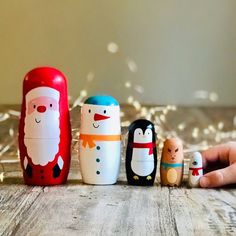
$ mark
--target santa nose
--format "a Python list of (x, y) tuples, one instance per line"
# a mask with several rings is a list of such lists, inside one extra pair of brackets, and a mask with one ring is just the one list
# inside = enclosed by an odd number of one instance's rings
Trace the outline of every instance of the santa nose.
[(38, 106), (37, 109), (38, 112), (43, 113), (46, 111), (46, 106)]
[(94, 120), (97, 121), (104, 120), (110, 118), (109, 116), (105, 116), (100, 114), (95, 113), (94, 116)]

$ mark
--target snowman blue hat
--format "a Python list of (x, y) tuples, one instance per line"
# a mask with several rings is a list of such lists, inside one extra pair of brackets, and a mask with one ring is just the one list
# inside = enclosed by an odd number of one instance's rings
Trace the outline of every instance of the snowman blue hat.
[(117, 100), (111, 96), (107, 95), (95, 95), (97, 96), (92, 96), (86, 99), (84, 103), (85, 104), (97, 105), (112, 106), (119, 106), (119, 104)]

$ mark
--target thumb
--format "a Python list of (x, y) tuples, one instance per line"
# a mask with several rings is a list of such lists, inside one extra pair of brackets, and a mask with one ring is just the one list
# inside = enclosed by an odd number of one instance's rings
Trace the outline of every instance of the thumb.
[(219, 187), (224, 185), (236, 183), (236, 163), (234, 163), (234, 164), (222, 169), (216, 170), (208, 173), (201, 177), (200, 182), (200, 186), (204, 188), (208, 188)]

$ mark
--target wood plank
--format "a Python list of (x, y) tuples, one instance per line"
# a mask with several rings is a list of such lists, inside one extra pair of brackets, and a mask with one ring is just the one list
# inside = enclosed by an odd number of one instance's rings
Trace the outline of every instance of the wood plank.
[[(89, 186), (76, 184), (65, 187), (61, 187), (45, 188), (32, 206), (29, 211), (23, 214), (17, 228), (14, 233), (18, 235), (101, 235), (122, 235), (126, 234), (131, 235), (153, 235), (153, 233), (166, 233), (166, 235), (176, 235), (175, 228), (172, 221), (170, 209), (165, 207), (158, 208), (163, 204), (156, 187), (147, 188), (135, 187), (128, 187), (124, 185), (106, 186)], [(163, 195), (168, 195), (168, 189), (162, 192)], [(163, 220), (159, 222), (159, 216)], [(168, 225), (168, 227), (163, 227), (163, 225)]]
[[(76, 140), (74, 141), (73, 154), (68, 183), (64, 186), (44, 187), (31, 187), (23, 185), (22, 175), (19, 164), (4, 164), (4, 169), (6, 176), (3, 183), (0, 183), (0, 235), (112, 235), (193, 235), (236, 235), (236, 194), (235, 185), (227, 188), (204, 190), (206, 189), (189, 189), (185, 182), (181, 188), (174, 188), (162, 187), (157, 183), (154, 187), (136, 187), (127, 185), (124, 164), (127, 127), (122, 127), (123, 138), (122, 163), (118, 184), (110, 186), (94, 186), (82, 184), (77, 154)], [(233, 129), (232, 120), (236, 112), (235, 108), (224, 109), (220, 108), (180, 108), (175, 112), (170, 112), (167, 116), (167, 123), (165, 129), (176, 130), (179, 123), (186, 121), (188, 127), (198, 127), (202, 129), (212, 123), (216, 124), (220, 121), (225, 122), (227, 129)], [(191, 136), (192, 130), (188, 129), (178, 133), (186, 142), (198, 142)], [(138, 112), (128, 106), (126, 108), (129, 119), (135, 118)], [(74, 132), (78, 131), (79, 122), (77, 118), (77, 123), (73, 123)], [(78, 117), (78, 111), (73, 111), (73, 117)], [(157, 173), (157, 181), (159, 181), (159, 173)]]
[(27, 210), (23, 211), (15, 225), (14, 231), (7, 231), (19, 235), (112, 235), (154, 235), (158, 234), (165, 235), (186, 235), (186, 231), (190, 235), (234, 235), (236, 232), (235, 223), (236, 219), (235, 204), (235, 191), (223, 190), (213, 190), (178, 188), (170, 188), (157, 186), (151, 187), (141, 187), (125, 186), (123, 180), (114, 186), (94, 186), (84, 185), (79, 181), (74, 181), (66, 186), (46, 187), (40, 193)]
[[(29, 187), (22, 184), (22, 179), (16, 178), (7, 179), (5, 183), (0, 185), (0, 235), (14, 235), (15, 231), (17, 228), (24, 212), (27, 212), (28, 210), (35, 201), (39, 195), (42, 190), (42, 187)], [(18, 184), (15, 183), (18, 182)]]

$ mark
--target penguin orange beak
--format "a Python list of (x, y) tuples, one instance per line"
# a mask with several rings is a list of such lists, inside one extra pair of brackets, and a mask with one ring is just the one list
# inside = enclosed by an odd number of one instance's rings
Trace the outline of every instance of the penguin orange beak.
[(109, 116), (105, 116), (100, 114), (95, 113), (94, 116), (94, 121), (98, 121), (107, 119), (111, 118)]

